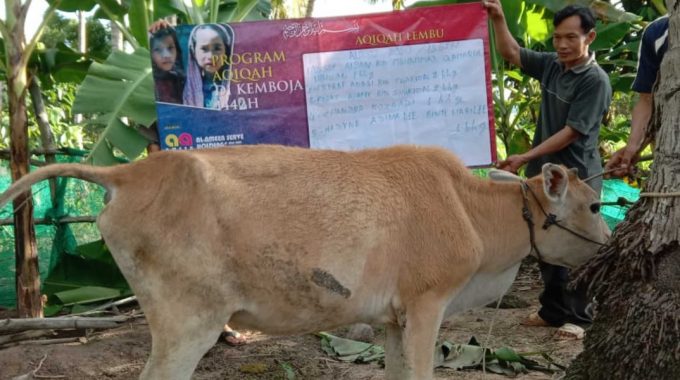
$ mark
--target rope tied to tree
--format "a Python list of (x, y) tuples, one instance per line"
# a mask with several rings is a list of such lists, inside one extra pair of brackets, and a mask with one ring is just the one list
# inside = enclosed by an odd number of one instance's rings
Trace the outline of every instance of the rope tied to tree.
[[(671, 198), (676, 197), (680, 197), (680, 190), (675, 192), (669, 192), (665, 193), (659, 192), (641, 192), (639, 195), (640, 198), (662, 198), (666, 197)], [(604, 202), (600, 205), (617, 205), (623, 207), (627, 205), (636, 203), (622, 197), (618, 197), (616, 202)], [(619, 169), (609, 169), (597, 174), (592, 175), (582, 180), (585, 182), (587, 182), (595, 178), (603, 176), (611, 173)]]

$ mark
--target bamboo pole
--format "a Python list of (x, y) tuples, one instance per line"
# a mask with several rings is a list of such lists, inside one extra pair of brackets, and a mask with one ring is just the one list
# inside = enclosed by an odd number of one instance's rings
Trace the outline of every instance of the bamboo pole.
[(131, 317), (125, 316), (115, 316), (113, 317), (94, 317), (90, 318), (72, 317), (38, 318), (5, 319), (0, 321), (0, 333), (31, 330), (58, 329), (75, 329), (98, 328), (109, 328), (116, 327), (131, 319)]
[[(75, 217), (64, 217), (57, 220), (46, 218), (38, 218), (34, 220), (34, 224), (37, 225), (61, 224), (66, 223), (92, 223), (96, 222), (96, 216), (77, 216)], [(13, 218), (5, 218), (0, 220), (0, 226), (5, 225), (9, 225), (13, 224)]]

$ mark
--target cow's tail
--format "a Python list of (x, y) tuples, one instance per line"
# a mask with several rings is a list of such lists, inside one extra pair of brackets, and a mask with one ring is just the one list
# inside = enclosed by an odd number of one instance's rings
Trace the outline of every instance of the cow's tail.
[(54, 164), (43, 167), (24, 176), (10, 186), (5, 192), (0, 195), (0, 209), (13, 200), (21, 194), (29, 190), (32, 185), (43, 180), (55, 177), (71, 177), (102, 185), (109, 190), (113, 183), (110, 175), (115, 169), (115, 167), (100, 167), (82, 164), (70, 163), (65, 164)]

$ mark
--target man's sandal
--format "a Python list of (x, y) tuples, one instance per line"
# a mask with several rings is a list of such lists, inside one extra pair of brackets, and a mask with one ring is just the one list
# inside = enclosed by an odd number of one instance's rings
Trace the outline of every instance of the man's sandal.
[(533, 312), (524, 320), (519, 323), (524, 326), (535, 327), (549, 327), (550, 325), (549, 323), (544, 320), (539, 316), (538, 312)]
[(559, 328), (558, 328), (555, 334), (555, 338), (559, 340), (582, 340), (585, 334), (585, 330), (581, 327), (577, 325), (570, 323), (566, 323)]

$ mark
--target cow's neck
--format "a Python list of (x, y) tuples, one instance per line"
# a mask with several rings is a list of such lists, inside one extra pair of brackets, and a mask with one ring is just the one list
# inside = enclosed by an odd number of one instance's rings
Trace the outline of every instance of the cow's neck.
[[(531, 245), (528, 226), (522, 215), (523, 199), (519, 183), (505, 182), (483, 181), (479, 188), (474, 189), (474, 196), (470, 199), (477, 199), (474, 203), (465, 206), (471, 208), (468, 213), (472, 218), (474, 224), (484, 245), (482, 262), (480, 266), (480, 272), (500, 273), (515, 265), (531, 252)], [(542, 215), (536, 200), (530, 197), (529, 204), (530, 209), (535, 218)]]

